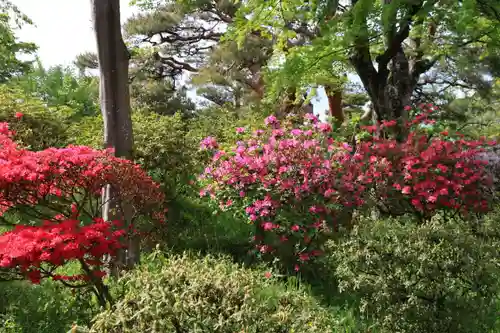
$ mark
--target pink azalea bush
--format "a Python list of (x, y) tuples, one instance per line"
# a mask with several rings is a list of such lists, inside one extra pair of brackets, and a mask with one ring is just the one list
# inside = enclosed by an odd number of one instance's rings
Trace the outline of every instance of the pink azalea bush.
[[(200, 178), (204, 186), (201, 195), (208, 195), (223, 209), (232, 209), (236, 212), (245, 214), (249, 223), (255, 226), (254, 240), (256, 253), (273, 258), (278, 258), (292, 265), (298, 270), (301, 264), (321, 254), (321, 244), (341, 226), (349, 226), (352, 222), (353, 212), (366, 213), (374, 207), (393, 215), (411, 214), (423, 222), (439, 212), (465, 216), (470, 213), (482, 213), (489, 209), (488, 199), (481, 189), (490, 186), (490, 179), (485, 171), (485, 162), (478, 158), (485, 144), (484, 140), (472, 141), (459, 137), (451, 138), (445, 131), (434, 137), (429, 135), (421, 128), (421, 124), (432, 124), (433, 107), (423, 107), (407, 125), (410, 134), (403, 143), (393, 139), (372, 137), (354, 145), (337, 140), (330, 124), (321, 122), (313, 115), (307, 114), (303, 125), (295, 128), (291, 122), (280, 123), (276, 117), (270, 116), (265, 120), (266, 128), (247, 136), (244, 131), (238, 131), (243, 137), (231, 151), (219, 150), (215, 138), (207, 138), (201, 144), (201, 148), (213, 152), (213, 158)], [(397, 125), (395, 121), (387, 121), (379, 124), (379, 128), (390, 128)], [(368, 132), (375, 132), (375, 127), (368, 126), (362, 129)]]

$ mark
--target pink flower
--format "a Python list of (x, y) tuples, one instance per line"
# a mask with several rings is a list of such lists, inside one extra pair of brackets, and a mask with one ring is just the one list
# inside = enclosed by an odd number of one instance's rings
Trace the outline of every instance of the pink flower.
[[(277, 247), (265, 253), (279, 256), (282, 250), (308, 245), (308, 255), (297, 256), (301, 263), (312, 257), (320, 254), (316, 237), (312, 237), (313, 233), (323, 237), (335, 227), (331, 220), (346, 206), (363, 211), (374, 196), (390, 203), (404, 195), (411, 204), (408, 208), (408, 213), (424, 213), (432, 216), (442, 209), (458, 209), (468, 212), (486, 211), (489, 206), (484, 193), (480, 189), (488, 183), (484, 163), (477, 157), (487, 140), (470, 141), (463, 137), (452, 142), (441, 136), (430, 137), (415, 124), (430, 122), (425, 104), (421, 114), (409, 120), (409, 134), (405, 141), (400, 142), (391, 137), (377, 138), (367, 136), (353, 147), (348, 141), (333, 140), (327, 132), (329, 128), (328, 124), (306, 122), (294, 129), (287, 121), (281, 128), (273, 115), (266, 120), (266, 124), (274, 126), (247, 141), (236, 144), (241, 147), (233, 149), (222, 158), (212, 160), (209, 164), (210, 172), (204, 174), (203, 182), (210, 186), (207, 190), (214, 199), (224, 201), (231, 197), (235, 209), (245, 209), (250, 219), (256, 222), (266, 230), (265, 237), (256, 237), (257, 248), (263, 250), (265, 245)], [(292, 215), (299, 224), (280, 225), (281, 221), (289, 220)], [(384, 121), (384, 127), (397, 125), (395, 121)], [(315, 117), (309, 115), (305, 118), (314, 121)]]
[(265, 271), (264, 276), (269, 279), (272, 277), (272, 273), (270, 272), (266, 272)]
[(16, 119), (20, 119), (25, 115), (21, 112), (17, 112), (15, 113), (15, 117)]
[(243, 127), (237, 127), (236, 129), (236, 133), (243, 133), (245, 132), (245, 128)]
[(266, 125), (277, 125), (278, 123), (278, 122), (277, 118), (273, 115), (269, 116), (264, 120), (266, 121), (264, 121)]
[(332, 126), (330, 124), (326, 123), (319, 123), (316, 125), (320, 132), (327, 133), (332, 131)]
[(214, 138), (210, 136), (202, 140), (200, 144), (200, 148), (203, 150), (212, 150), (218, 148), (218, 144), (215, 138)]
[(309, 113), (306, 113), (304, 117), (305, 119), (310, 121), (314, 124), (318, 122), (318, 117), (313, 114)]
[(310, 257), (308, 253), (301, 253), (299, 256), (299, 260), (302, 261), (306, 261), (310, 260)]
[(276, 225), (271, 222), (263, 222), (261, 225), (264, 230), (269, 231), (274, 229), (278, 227), (277, 225)]
[(440, 189), (438, 193), (440, 193), (438, 194), (445, 196), (443, 195), (448, 195), (449, 193), (449, 192), (447, 188), (443, 188), (441, 189)]
[(382, 127), (392, 127), (396, 125), (397, 125), (397, 121), (394, 120), (388, 121), (383, 120), (382, 123)]

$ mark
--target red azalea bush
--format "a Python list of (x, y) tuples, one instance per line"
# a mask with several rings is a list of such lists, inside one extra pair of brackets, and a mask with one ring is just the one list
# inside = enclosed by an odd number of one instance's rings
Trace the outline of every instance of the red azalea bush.
[[(451, 139), (445, 132), (433, 138), (420, 126), (432, 123), (431, 115), (434, 108), (423, 108), (407, 126), (411, 129), (405, 142), (399, 142), (393, 139), (372, 137), (353, 146), (344, 142), (336, 142), (330, 124), (319, 122), (315, 116), (308, 114), (302, 127), (293, 128), (292, 122), (282, 124), (273, 116), (266, 119), (267, 129), (257, 131), (245, 141), (240, 141), (231, 152), (217, 151), (217, 141), (213, 138), (207, 138), (201, 144), (202, 149), (214, 151), (213, 158), (201, 178), (205, 186), (200, 195), (208, 194), (224, 209), (234, 209), (238, 212), (245, 212), (250, 223), (255, 224), (256, 253), (279, 258), (293, 264), (297, 270), (300, 264), (320, 254), (320, 243), (341, 225), (351, 224), (353, 211), (367, 212), (374, 206), (390, 214), (401, 215), (411, 213), (423, 222), (439, 211), (463, 214), (488, 211), (488, 200), (480, 189), (489, 185), (490, 180), (483, 168), (485, 163), (477, 158), (485, 141), (467, 141), (460, 137)], [(396, 125), (396, 121), (385, 121), (379, 127), (388, 129)], [(366, 131), (373, 132), (376, 127), (363, 127)], [(237, 129), (237, 133), (244, 133), (243, 129)]]
[[(28, 278), (31, 282), (36, 284), (40, 283), (41, 279), (49, 277), (73, 288), (91, 287), (102, 305), (111, 300), (107, 289), (102, 280), (105, 275), (103, 268), (104, 262), (102, 261), (104, 256), (115, 256), (118, 249), (122, 247), (121, 237), (126, 233), (124, 229), (112, 231), (119, 224), (115, 223), (111, 224), (101, 219), (95, 219), (94, 223), (82, 227), (80, 220), (66, 220), (56, 223), (47, 221), (41, 226), (16, 226), (13, 230), (0, 235), (0, 267), (6, 268), (17, 269)], [(79, 261), (82, 274), (72, 275), (63, 275), (57, 274), (56, 270), (70, 261)]]
[(123, 205), (132, 208), (134, 217), (147, 212), (156, 212), (155, 218), (163, 219), (160, 208), (164, 200), (164, 196), (158, 185), (137, 165), (130, 161), (115, 157), (111, 150), (97, 150), (83, 146), (71, 146), (60, 149), (52, 148), (36, 152), (18, 148), (12, 140), (7, 124), (3, 123), (0, 127), (0, 211), (4, 212), (10, 209), (14, 209), (30, 216), (41, 219), (51, 219), (55, 215), (68, 218), (74, 215), (75, 211), (90, 218), (99, 217), (102, 204), (102, 188), (109, 184), (113, 189), (114, 199)]
[[(19, 226), (0, 236), (0, 267), (14, 268), (27, 275), (33, 282), (37, 282), (43, 277), (50, 277), (64, 281), (89, 280), (95, 288), (99, 289), (102, 284), (102, 256), (114, 256), (126, 237), (130, 236), (137, 231), (138, 227), (135, 221), (137, 217), (147, 215), (159, 222), (164, 222), (163, 194), (158, 185), (138, 166), (130, 161), (114, 157), (111, 150), (96, 150), (86, 147), (71, 146), (67, 148), (59, 149), (52, 148), (37, 152), (21, 149), (11, 140), (12, 134), (5, 123), (0, 123), (0, 216), (5, 225), (9, 222), (4, 213), (12, 211), (35, 224), (45, 220), (43, 226)], [(113, 194), (112, 201), (119, 203), (113, 215), (121, 218), (125, 215), (123, 209), (128, 209), (129, 217), (126, 228), (119, 230), (113, 230), (119, 223), (107, 224), (101, 219), (102, 209), (102, 189), (110, 185)], [(61, 277), (54, 273), (54, 269), (72, 260), (80, 261), (84, 275), (79, 276)]]

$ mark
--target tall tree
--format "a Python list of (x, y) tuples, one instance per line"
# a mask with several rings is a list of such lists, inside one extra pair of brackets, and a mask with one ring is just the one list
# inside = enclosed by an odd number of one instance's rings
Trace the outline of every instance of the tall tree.
[[(220, 106), (230, 104), (237, 108), (261, 103), (266, 95), (265, 75), (274, 51), (274, 41), (257, 33), (248, 34), (239, 47), (234, 40), (222, 39), (225, 32), (235, 22), (237, 10), (242, 4), (233, 0), (216, 1), (212, 0), (192, 1), (155, 1), (145, 0), (136, 2), (142, 7), (142, 12), (129, 20), (125, 25), (131, 43), (143, 48), (145, 43), (149, 44), (150, 56), (156, 66), (156, 73), (175, 82), (181, 82), (190, 77), (199, 95)], [(288, 90), (280, 91), (280, 98), (276, 98), (271, 102), (282, 101), (278, 109), (285, 113), (304, 109), (311, 112), (312, 106), (308, 103), (302, 105), (305, 101), (302, 91)], [(304, 41), (290, 39), (289, 44), (301, 43)]]
[(438, 71), (441, 75), (448, 76), (441, 67), (445, 61), (457, 65), (465, 52), (474, 51), (478, 58), (498, 53), (500, 30), (497, 17), (499, 2), (490, 0), (361, 0), (314, 2), (298, 0), (249, 0), (239, 10), (232, 37), (242, 42), (248, 34), (258, 31), (263, 35), (279, 36), (278, 45), (287, 45), (282, 40), (295, 36), (308, 36), (308, 42), (300, 46), (281, 48), (281, 63), (276, 66), (275, 82), (286, 83), (291, 81), (306, 84), (317, 83), (325, 71), (352, 71), (359, 76), (371, 100), (378, 120), (406, 118), (404, 106), (409, 104), (416, 89), (426, 84), (424, 74)]
[[(101, 110), (104, 122), (104, 144), (106, 148), (113, 148), (117, 157), (132, 158), (133, 140), (132, 125), (130, 107), (130, 98), (128, 81), (129, 53), (122, 37), (120, 15), (120, 0), (91, 0), (92, 16), (97, 46), (97, 55), (100, 78), (100, 100)], [(116, 199), (112, 188), (107, 185), (103, 195), (104, 199), (103, 216), (105, 220), (122, 219), (131, 224), (133, 212), (127, 207), (122, 206)], [(117, 263), (118, 267), (126, 262), (130, 267), (139, 261), (139, 243), (137, 239), (131, 239), (126, 250), (127, 258), (120, 258)]]
[(13, 77), (27, 73), (32, 67), (32, 60), (21, 60), (19, 56), (33, 54), (37, 48), (36, 44), (19, 41), (15, 35), (14, 28), (18, 28), (25, 24), (32, 24), (31, 20), (25, 15), (20, 12), (18, 8), (8, 1), (2, 0), (0, 3), (0, 83), (4, 83)]

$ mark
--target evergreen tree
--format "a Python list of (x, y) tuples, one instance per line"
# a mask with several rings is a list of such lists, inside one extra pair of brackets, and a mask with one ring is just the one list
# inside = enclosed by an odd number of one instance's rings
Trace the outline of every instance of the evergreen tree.
[(26, 60), (21, 60), (20, 56), (33, 54), (37, 48), (36, 44), (19, 41), (15, 35), (15, 28), (19, 28), (25, 24), (32, 24), (31, 20), (25, 15), (21, 13), (17, 7), (8, 1), (2, 0), (0, 3), (0, 83), (4, 83), (13, 77), (27, 73), (32, 68), (32, 61)]

